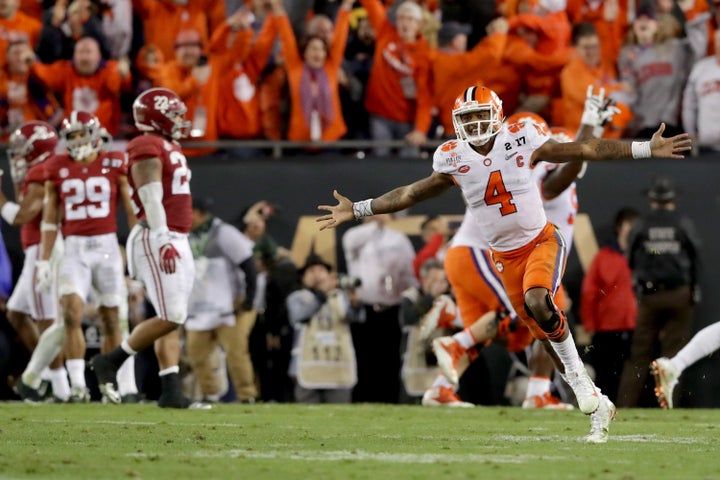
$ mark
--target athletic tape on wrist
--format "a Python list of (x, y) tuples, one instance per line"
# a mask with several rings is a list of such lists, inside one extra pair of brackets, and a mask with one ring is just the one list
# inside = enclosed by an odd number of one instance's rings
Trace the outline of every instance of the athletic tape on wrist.
[(52, 223), (44, 222), (46, 221), (41, 221), (40, 227), (40, 231), (42, 232), (57, 231), (58, 229), (57, 225)]
[(371, 203), (373, 199), (369, 199), (353, 203), (353, 211), (355, 219), (359, 220), (361, 218), (374, 215), (371, 207)]
[(635, 141), (631, 143), (632, 156), (634, 159), (645, 158), (651, 158), (652, 153), (649, 141), (641, 142), (635, 142)]

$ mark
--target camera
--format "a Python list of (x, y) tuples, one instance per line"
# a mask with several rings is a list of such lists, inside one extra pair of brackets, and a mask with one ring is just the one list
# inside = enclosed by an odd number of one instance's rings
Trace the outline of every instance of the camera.
[(338, 275), (338, 287), (345, 290), (351, 290), (356, 288), (362, 285), (361, 279), (350, 275)]

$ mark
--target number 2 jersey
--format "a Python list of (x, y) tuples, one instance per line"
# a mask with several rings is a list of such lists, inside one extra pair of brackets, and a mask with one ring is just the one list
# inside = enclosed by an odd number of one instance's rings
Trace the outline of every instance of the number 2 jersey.
[[(151, 158), (158, 158), (162, 164), (162, 178), (163, 196), (162, 203), (165, 210), (168, 228), (173, 231), (187, 234), (190, 230), (192, 217), (192, 202), (190, 188), (191, 173), (187, 165), (187, 161), (178, 143), (169, 141), (157, 135), (151, 134), (144, 134), (135, 138), (128, 143), (127, 148), (130, 169), (134, 163)], [(132, 198), (138, 210), (136, 213), (138, 220), (142, 221), (146, 220), (144, 208), (130, 174), (129, 180), (132, 191)]]
[(493, 147), (487, 155), (478, 154), (468, 143), (455, 140), (445, 142), (434, 153), (433, 168), (436, 172), (451, 175), (455, 183), (461, 188), (467, 204), (492, 248), (499, 251), (510, 251), (524, 246), (538, 236), (547, 223), (542, 201), (530, 162), (532, 153), (550, 138), (541, 128), (531, 124), (506, 124), (496, 136)]
[(66, 154), (57, 155), (44, 163), (47, 181), (52, 181), (58, 195), (62, 219), (62, 233), (63, 237), (74, 236), (91, 236), (117, 232), (117, 219), (116, 221), (118, 186), (119, 178), (127, 175), (127, 160), (124, 152), (99, 152), (98, 156), (92, 163), (83, 163), (75, 161)]

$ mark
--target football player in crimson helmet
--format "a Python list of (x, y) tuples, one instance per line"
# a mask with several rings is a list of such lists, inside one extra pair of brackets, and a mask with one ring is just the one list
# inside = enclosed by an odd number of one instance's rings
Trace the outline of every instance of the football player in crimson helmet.
[[(135, 221), (127, 181), (127, 160), (124, 152), (101, 152), (100, 123), (92, 113), (73, 110), (62, 122), (60, 134), (66, 143), (67, 153), (55, 155), (43, 166), (46, 173), (40, 248), (35, 270), (35, 285), (37, 293), (45, 293), (56, 287), (62, 314), (65, 333), (64, 353), (71, 384), (71, 399), (78, 401), (89, 401), (89, 392), (84, 377), (86, 347), (81, 327), (82, 313), (92, 289), (98, 294), (98, 310), (103, 338), (101, 350), (106, 351), (120, 344), (119, 313), (120, 302), (127, 296), (124, 290), (124, 268), (117, 238), (117, 206), (121, 202), (131, 227)], [(60, 227), (65, 248), (57, 263), (57, 275), (53, 275), (50, 263), (58, 233)]]
[(504, 120), (502, 106), (502, 102), (494, 91), (482, 86), (473, 86), (468, 88), (457, 98), (452, 112), (455, 131), (458, 139), (476, 146), (486, 145), (493, 137), (499, 133)]
[[(70, 390), (61, 358), (56, 358), (62, 344), (62, 329), (55, 333), (56, 298), (53, 292), (39, 294), (34, 291), (34, 274), (41, 236), (41, 220), (43, 204), (45, 175), (43, 162), (53, 156), (59, 139), (55, 129), (49, 124), (39, 121), (29, 121), (14, 130), (10, 135), (8, 153), (12, 179), (15, 186), (17, 203), (10, 201), (0, 191), (0, 214), (8, 224), (21, 226), (21, 240), (25, 255), (22, 272), (7, 304), (9, 321), (17, 332), (24, 346), (35, 356), (41, 355), (47, 358), (47, 362), (43, 362), (43, 368), (50, 364), (53, 391), (56, 398), (67, 398)], [(40, 394), (37, 390), (40, 384), (40, 370), (34, 368), (31, 362), (13, 387), (23, 400), (36, 401), (40, 399)]]
[(46, 122), (33, 120), (24, 123), (10, 134), (7, 153), (13, 182), (16, 187), (16, 193), (21, 194), (20, 188), (29, 169), (43, 161), (54, 154), (59, 138), (54, 128)]
[(60, 136), (65, 142), (68, 153), (71, 158), (76, 161), (82, 161), (100, 151), (102, 143), (100, 134), (102, 128), (99, 121), (95, 115), (87, 112), (73, 110), (69, 116), (63, 119), (60, 128)]
[(184, 118), (187, 108), (185, 104), (174, 91), (164, 88), (152, 88), (138, 95), (133, 104), (133, 116), (136, 127), (143, 132), (154, 132), (176, 140), (187, 137), (192, 123)]
[(160, 367), (161, 392), (157, 405), (163, 408), (209, 408), (209, 405), (193, 402), (183, 395), (179, 372), (179, 326), (185, 323), (195, 272), (193, 253), (188, 240), (188, 233), (192, 225), (192, 200), (190, 188), (191, 173), (185, 156), (177, 140), (185, 136), (190, 124), (184, 118), (186, 107), (177, 94), (165, 88), (154, 88), (140, 94), (133, 104), (133, 113), (136, 126), (145, 133), (134, 138), (127, 144), (127, 156), (129, 160), (129, 180), (132, 187), (139, 222), (131, 231), (127, 239), (128, 268), (132, 276), (144, 284), (148, 299), (152, 304), (157, 315), (142, 322), (115, 350), (93, 357), (92, 364), (100, 389), (107, 398), (116, 403), (120, 401), (117, 378), (118, 369), (125, 360), (139, 351), (154, 344)]

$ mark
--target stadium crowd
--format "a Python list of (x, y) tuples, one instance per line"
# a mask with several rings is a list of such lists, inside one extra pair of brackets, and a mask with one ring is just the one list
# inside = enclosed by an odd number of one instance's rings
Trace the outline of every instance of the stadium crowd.
[[(95, 114), (112, 137), (128, 140), (135, 133), (130, 113), (132, 98), (152, 85), (174, 89), (188, 106), (192, 140), (255, 139), (329, 142), (340, 139), (406, 140), (408, 146), (402, 153), (411, 154), (429, 139), (444, 139), (454, 134), (450, 114), (457, 92), (469, 83), (482, 83), (502, 97), (506, 113), (528, 111), (540, 114), (550, 125), (578, 129), (587, 86), (603, 87), (622, 111), (603, 129), (606, 138), (649, 138), (657, 122), (665, 121), (669, 134), (684, 130), (703, 143), (717, 142), (719, 134), (709, 127), (717, 110), (717, 61), (703, 58), (717, 53), (715, 32), (720, 15), (717, 2), (705, 0), (502, 0), (485, 2), (464, 0), (343, 0), (190, 0), (4, 0), (0, 7), (0, 79), (0, 132), (3, 140), (23, 121), (44, 120), (57, 127), (65, 112), (80, 110)], [(215, 147), (185, 149), (188, 156), (214, 153)], [(232, 156), (255, 155), (258, 151), (230, 148)]]
[[(662, 122), (666, 139), (685, 131), (704, 144), (718, 141), (718, 129), (706, 129), (715, 115), (719, 72), (714, 54), (720, 54), (720, 3), (687, 0), (650, 2), (527, 0), (498, 2), (345, 0), (339, 1), (256, 1), (166, 0), (41, 2), (0, 0), (1, 45), (0, 122), (3, 139), (10, 139), (30, 121), (39, 119), (58, 129), (68, 153), (49, 160), (43, 193), (25, 185), (22, 194), (35, 202), (0, 200), (3, 220), (20, 226), (23, 208), (35, 215), (38, 236), (33, 243), (37, 273), (29, 274), (29, 292), (48, 280), (58, 224), (67, 240), (58, 280), (67, 374), (52, 347), (43, 362), (33, 357), (14, 382), (17, 395), (39, 402), (48, 383), (50, 400), (130, 402), (159, 396), (161, 406), (184, 408), (220, 401), (415, 402), (425, 405), (471, 406), (457, 387), (463, 372), (494, 340), (504, 345), (528, 383), (518, 398), (505, 399), (527, 408), (571, 409), (575, 400), (548, 366), (530, 363), (543, 353), (532, 349), (532, 335), (517, 328), (518, 317), (536, 315), (498, 304), (471, 318), (465, 314), (445, 254), (455, 246), (474, 248), (476, 237), (467, 245), (452, 245), (454, 232), (436, 217), (423, 224), (424, 246), (417, 253), (409, 237), (388, 227), (392, 216), (354, 213), (365, 222), (346, 231), (341, 241), (349, 276), (334, 274), (332, 265), (313, 253), (297, 266), (265, 229), (273, 207), (262, 201), (245, 209), (236, 227), (214, 216), (211, 199), (196, 198), (176, 229), (190, 239), (179, 247), (164, 236), (171, 222), (156, 230), (146, 181), (132, 189), (140, 174), (130, 174), (124, 159), (110, 151), (114, 140), (129, 140), (130, 165), (147, 164), (155, 153), (173, 168), (171, 195), (189, 194), (186, 157), (217, 153), (212, 143), (181, 149), (179, 144), (137, 140), (138, 129), (179, 141), (174, 125), (166, 131), (138, 116), (143, 109), (168, 111), (171, 105), (184, 105), (189, 140), (256, 139), (332, 142), (343, 138), (406, 141), (400, 155), (412, 155), (429, 140), (459, 136), (456, 96), (468, 85), (482, 84), (503, 99), (492, 115), (522, 113), (506, 125), (563, 143), (576, 138), (650, 138)], [(133, 245), (143, 228), (159, 235), (142, 245), (159, 246), (161, 272), (195, 271), (195, 284), (177, 287), (190, 297), (188, 312), (125, 277), (124, 283), (109, 279), (121, 270), (112, 221), (91, 231), (70, 222), (100, 217), (99, 211), (73, 201), (64, 187), (69, 169), (89, 197), (99, 194), (91, 184), (112, 170), (112, 209), (101, 216), (113, 219), (118, 198), (126, 208)], [(633, 218), (618, 218), (617, 237), (609, 251), (619, 273), (628, 320), (617, 324), (625, 346), (634, 327), (634, 295), (630, 270), (621, 255)], [(538, 169), (537, 180), (549, 219), (552, 199), (564, 202), (562, 217), (571, 225), (577, 209), (572, 182), (582, 173), (575, 163), (563, 186), (550, 195), (545, 189), (553, 169)], [(33, 333), (23, 330), (23, 320), (8, 315), (27, 354), (55, 331), (48, 321)], [(673, 378), (661, 383), (665, 371), (654, 365), (662, 406), (672, 406)], [(158, 347), (157, 361), (147, 347), (185, 321), (181, 340)], [(539, 301), (533, 307), (556, 315), (566, 342), (561, 289), (551, 306)], [(115, 264), (108, 274), (106, 262), (80, 261), (84, 250), (111, 250)], [(587, 304), (582, 321), (596, 333), (605, 332)], [(73, 161), (103, 169), (100, 176), (85, 178)], [(235, 158), (259, 153), (238, 143), (226, 151)], [(136, 225), (129, 196), (148, 210)], [(600, 385), (613, 402), (622, 396), (615, 385)], [(619, 376), (625, 356), (615, 360), (608, 377)], [(506, 205), (497, 185), (488, 203)], [(84, 362), (101, 350), (93, 365), (99, 386)], [(603, 289), (591, 285), (586, 302), (607, 301), (590, 297)], [(131, 357), (133, 374), (116, 372)], [(24, 312), (17, 299), (8, 306), (9, 313)], [(458, 142), (447, 142), (448, 166)], [(69, 264), (87, 267), (82, 280)], [(389, 150), (379, 142), (374, 153), (387, 156)], [(184, 345), (182, 365), (171, 359)], [(63, 203), (74, 216), (58, 215)], [(681, 285), (692, 291), (694, 277)], [(24, 357), (8, 363), (17, 370)], [(686, 338), (666, 354), (675, 355)], [(669, 199), (649, 197), (663, 206)], [(24, 181), (42, 183), (30, 174)]]

